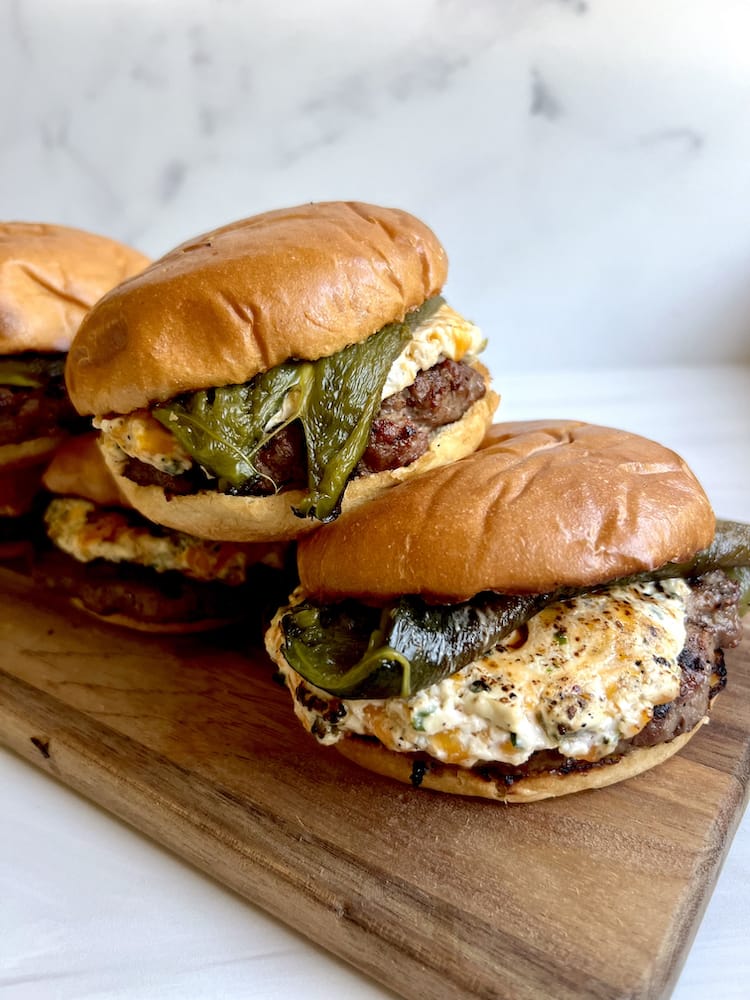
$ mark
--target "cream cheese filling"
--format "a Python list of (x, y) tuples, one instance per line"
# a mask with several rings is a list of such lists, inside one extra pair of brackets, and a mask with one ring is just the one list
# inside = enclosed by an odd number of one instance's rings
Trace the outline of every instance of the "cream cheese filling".
[(146, 522), (136, 523), (122, 511), (99, 507), (87, 500), (71, 497), (59, 497), (51, 501), (45, 514), (48, 535), (59, 548), (80, 562), (102, 559), (115, 563), (124, 562), (150, 567), (159, 572), (175, 570), (195, 580), (206, 581), (216, 580), (231, 585), (239, 585), (245, 582), (250, 566), (261, 563), (278, 570), (283, 566), (284, 543), (252, 544), (210, 541), (176, 531), (161, 529)]
[[(681, 673), (678, 657), (685, 643), (685, 612), (689, 586), (681, 579), (613, 588), (549, 606), (491, 652), (455, 674), (407, 699), (337, 700), (304, 681), (283, 659), (280, 611), (267, 634), (268, 651), (278, 663), (294, 699), (294, 709), (302, 724), (324, 744), (332, 744), (349, 734), (374, 736), (390, 750), (405, 752), (424, 751), (444, 762), (470, 767), (484, 761), (524, 764), (535, 751), (551, 749), (573, 758), (597, 760), (612, 752), (620, 740), (632, 738), (652, 719), (654, 707), (672, 701), (679, 694)], [(313, 693), (315, 698), (298, 697), (303, 692)]]

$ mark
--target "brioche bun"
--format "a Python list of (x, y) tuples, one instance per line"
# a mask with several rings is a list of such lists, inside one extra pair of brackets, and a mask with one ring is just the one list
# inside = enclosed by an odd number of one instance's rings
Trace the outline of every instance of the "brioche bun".
[(148, 264), (148, 257), (112, 239), (64, 226), (22, 222), (0, 222), (0, 356), (28, 352), (66, 352), (86, 312), (104, 293)]
[[(154, 485), (139, 485), (122, 474), (123, 464), (122, 453), (103, 437), (101, 445), (105, 458), (119, 490), (129, 504), (150, 520), (170, 528), (214, 540), (249, 542), (269, 539), (292, 540), (317, 529), (317, 522), (295, 516), (292, 508), (300, 503), (305, 494), (300, 490), (287, 490), (267, 497), (244, 497), (206, 491), (184, 496), (168, 496), (162, 488)], [(472, 405), (461, 419), (440, 429), (434, 436), (427, 451), (410, 465), (360, 477), (349, 482), (344, 493), (342, 511), (353, 510), (399, 483), (412, 479), (470, 453), (481, 443), (499, 400), (489, 387), (484, 396)], [(476, 365), (482, 372), (489, 386), (489, 374), (481, 365)]]
[[(628, 779), (651, 769), (680, 751), (703, 726), (702, 721), (695, 728), (676, 737), (669, 742), (647, 747), (634, 747), (628, 753), (591, 763), (580, 761), (575, 768), (567, 769), (561, 767), (535, 771), (521, 777), (503, 778), (501, 771), (493, 775), (492, 767), (466, 768), (441, 762), (434, 758), (391, 751), (376, 741), (348, 736), (335, 745), (336, 750), (351, 761), (368, 770), (397, 781), (444, 793), (477, 797), (510, 803), (526, 803), (602, 787)], [(422, 762), (418, 780), (413, 779), (415, 761)]]
[(86, 433), (68, 439), (61, 444), (53, 457), (42, 478), (43, 484), (49, 492), (62, 496), (74, 496), (89, 500), (103, 506), (129, 506), (114, 480), (105, 462), (98, 443), (99, 433)]
[(81, 598), (71, 597), (70, 604), (87, 615), (107, 625), (120, 627), (135, 631), (149, 634), (166, 635), (195, 634), (222, 628), (233, 623), (237, 619), (230, 616), (225, 618), (198, 618), (190, 620), (179, 618), (172, 620), (145, 620), (132, 615), (115, 612), (108, 614), (101, 614), (88, 607)]
[(15, 474), (19, 470), (35, 466), (44, 466), (49, 460), (59, 445), (64, 439), (64, 433), (29, 439), (25, 441), (0, 446), (0, 471), (5, 475)]
[(67, 385), (78, 412), (100, 416), (127, 413), (188, 391), (240, 383), (291, 358), (314, 360), (334, 353), (371, 335), (388, 323), (399, 320), (441, 289), (447, 274), (447, 255), (427, 225), (404, 211), (353, 202), (327, 202), (269, 212), (228, 225), (181, 244), (137, 276), (106, 295), (88, 315), (71, 350), (67, 368)]
[(584, 588), (688, 558), (714, 538), (715, 517), (703, 489), (680, 456), (657, 443), (624, 431), (568, 420), (499, 423), (492, 428), (482, 448), (457, 462), (405, 482), (301, 541), (298, 552), (298, 568), (303, 589), (315, 600), (323, 603), (353, 597), (377, 603), (406, 593), (446, 603), (464, 601), (487, 589), (503, 593), (543, 593), (564, 586)]

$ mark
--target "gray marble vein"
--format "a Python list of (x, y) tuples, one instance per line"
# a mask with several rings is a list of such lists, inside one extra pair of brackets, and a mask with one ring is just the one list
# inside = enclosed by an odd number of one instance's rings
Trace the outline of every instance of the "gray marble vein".
[(651, 147), (670, 146), (680, 148), (687, 154), (693, 155), (701, 152), (705, 146), (706, 138), (702, 132), (690, 127), (672, 127), (658, 130), (642, 136), (638, 139), (639, 145), (646, 148)]
[(529, 112), (533, 116), (538, 116), (553, 122), (564, 114), (562, 105), (549, 83), (541, 74), (538, 69), (531, 69), (531, 92)]

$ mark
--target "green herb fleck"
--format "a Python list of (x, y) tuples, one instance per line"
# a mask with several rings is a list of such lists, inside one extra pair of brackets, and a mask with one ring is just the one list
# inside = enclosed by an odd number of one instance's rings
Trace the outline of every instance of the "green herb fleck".
[(416, 731), (421, 732), (425, 731), (424, 720), (433, 714), (434, 714), (435, 708), (431, 708), (414, 712), (412, 718), (412, 728)]

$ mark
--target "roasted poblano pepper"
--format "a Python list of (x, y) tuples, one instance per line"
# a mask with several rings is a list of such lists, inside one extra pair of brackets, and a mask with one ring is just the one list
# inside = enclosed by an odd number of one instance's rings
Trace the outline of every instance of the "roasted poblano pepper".
[(310, 365), (284, 364), (259, 375), (247, 384), (200, 391), (154, 408), (153, 416), (172, 432), (197, 463), (218, 479), (219, 490), (242, 486), (249, 479), (259, 474), (254, 461), (258, 451), (272, 436), (288, 424), (288, 420), (278, 423), (270, 433), (265, 428), (281, 409), (287, 397), (291, 397), (293, 410), (302, 406), (311, 381)]
[[(382, 609), (368, 607), (353, 601), (321, 607), (306, 601), (290, 609), (281, 619), (284, 638), (284, 655), (291, 666), (307, 681), (332, 695), (349, 699), (408, 697), (461, 669), (499, 644), (503, 639), (548, 604), (584, 594), (592, 590), (567, 588), (536, 595), (500, 595), (486, 591), (470, 601), (454, 605), (429, 605), (417, 597), (405, 597)], [(693, 578), (720, 567), (739, 582), (741, 588), (740, 613), (744, 613), (750, 601), (750, 525), (720, 521), (712, 544), (684, 564), (671, 563), (652, 571), (611, 582), (623, 585), (678, 577)]]
[(366, 341), (350, 345), (334, 355), (319, 359), (313, 366), (313, 382), (306, 406), (299, 414), (305, 433), (308, 461), (308, 494), (295, 511), (299, 516), (328, 521), (337, 516), (346, 483), (366, 448), (372, 423), (381, 402), (381, 393), (391, 366), (411, 338), (411, 328), (407, 322), (387, 326)]
[(382, 390), (391, 366), (411, 338), (415, 327), (438, 309), (443, 300), (436, 296), (401, 322), (388, 325), (364, 341), (349, 346), (331, 356), (311, 362), (291, 361), (260, 374), (245, 384), (195, 392), (155, 407), (153, 414), (208, 473), (217, 478), (220, 491), (239, 488), (261, 474), (255, 463), (259, 450), (292, 421), (299, 420), (303, 426), (308, 459), (308, 493), (295, 512), (301, 516), (326, 521), (336, 518), (346, 483), (367, 446), (372, 421), (380, 405)]
[(455, 672), (489, 650), (544, 606), (547, 595), (517, 596), (488, 593), (479, 595), (471, 601), (449, 606), (429, 605), (417, 597), (404, 597), (386, 609), (369, 608), (352, 600), (325, 608), (306, 602), (293, 607), (282, 619), (285, 657), (296, 672), (320, 689), (342, 698), (383, 698), (394, 696), (407, 697)]

